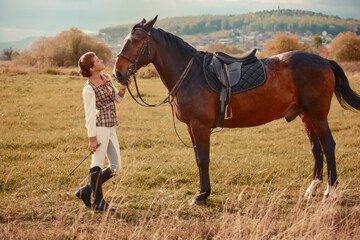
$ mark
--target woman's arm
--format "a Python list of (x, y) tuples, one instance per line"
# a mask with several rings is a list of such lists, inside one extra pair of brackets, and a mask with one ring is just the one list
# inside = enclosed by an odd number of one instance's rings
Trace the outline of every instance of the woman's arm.
[[(120, 101), (116, 101), (118, 102), (121, 102), (125, 95), (126, 89), (128, 87), (121, 85), (119, 92), (114, 86), (116, 96), (118, 96)], [(116, 100), (118, 100), (117, 98)]]
[[(85, 113), (85, 117), (86, 123), (85, 125), (87, 129), (87, 133), (89, 138), (89, 149), (91, 153), (95, 152), (97, 143), (96, 132), (96, 100), (95, 93), (91, 86), (89, 85), (85, 85), (83, 89), (83, 96)], [(93, 146), (95, 146), (95, 149), (93, 149)]]

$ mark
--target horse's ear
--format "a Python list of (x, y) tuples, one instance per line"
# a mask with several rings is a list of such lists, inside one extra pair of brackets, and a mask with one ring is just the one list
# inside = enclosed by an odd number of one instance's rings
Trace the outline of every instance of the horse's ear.
[(140, 22), (134, 25), (134, 27), (144, 26), (145, 22), (146, 24), (146, 19), (143, 18)]
[(150, 31), (155, 23), (157, 19), (158, 15), (156, 15), (154, 19), (150, 20), (146, 23), (144, 27), (146, 29), (144, 30)]

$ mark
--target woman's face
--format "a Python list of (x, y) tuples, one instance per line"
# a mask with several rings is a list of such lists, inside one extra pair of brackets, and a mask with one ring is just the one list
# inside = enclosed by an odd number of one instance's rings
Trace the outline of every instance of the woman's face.
[(103, 64), (103, 60), (102, 60), (95, 55), (93, 59), (94, 63), (94, 66), (91, 68), (90, 69), (94, 72), (99, 72), (105, 69), (105, 65)]

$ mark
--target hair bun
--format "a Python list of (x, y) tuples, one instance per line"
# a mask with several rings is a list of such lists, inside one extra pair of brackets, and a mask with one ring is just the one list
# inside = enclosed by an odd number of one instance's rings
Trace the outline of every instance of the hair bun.
[(94, 62), (93, 58), (97, 55), (96, 54), (92, 52), (88, 52), (84, 54), (80, 57), (80, 58), (78, 62), (79, 72), (83, 77), (90, 77), (91, 75), (90, 68), (94, 66)]

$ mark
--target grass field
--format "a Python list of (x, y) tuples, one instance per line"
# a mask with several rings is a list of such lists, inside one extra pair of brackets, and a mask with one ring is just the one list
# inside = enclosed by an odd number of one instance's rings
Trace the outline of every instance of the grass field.
[[(0, 159), (2, 167), (0, 173), (0, 239), (360, 239), (360, 114), (342, 109), (334, 97), (329, 117), (330, 124), (336, 143), (337, 168), (340, 184), (337, 192), (340, 197), (337, 201), (322, 202), (322, 196), (307, 200), (302, 196), (311, 181), (313, 168), (313, 158), (305, 131), (299, 118), (290, 123), (280, 119), (259, 127), (242, 129), (225, 129), (211, 137), (211, 154), (210, 177), (212, 185), (212, 193), (206, 206), (188, 206), (198, 187), (198, 171), (192, 149), (185, 148), (177, 138), (172, 127), (171, 112), (169, 105), (151, 109), (141, 108), (128, 96), (117, 108), (120, 125), (117, 129), (122, 159), (122, 169), (119, 174), (104, 185), (105, 198), (119, 209), (116, 215), (95, 213), (85, 208), (80, 200), (74, 196), (74, 192), (88, 181), (89, 158), (68, 180), (63, 178), (88, 154), (81, 90), (85, 80), (79, 77), (65, 74), (53, 75), (40, 72), (13, 72), (8, 69), (0, 74), (0, 133)], [(159, 102), (168, 93), (159, 79), (142, 79), (140, 84), (146, 98), (153, 103)], [(353, 89), (360, 93), (360, 74), (352, 71), (348, 76)], [(183, 140), (190, 145), (190, 139), (184, 125), (177, 121), (176, 125)], [(63, 180), (64, 184), (57, 189), (50, 198), (45, 197)]]

